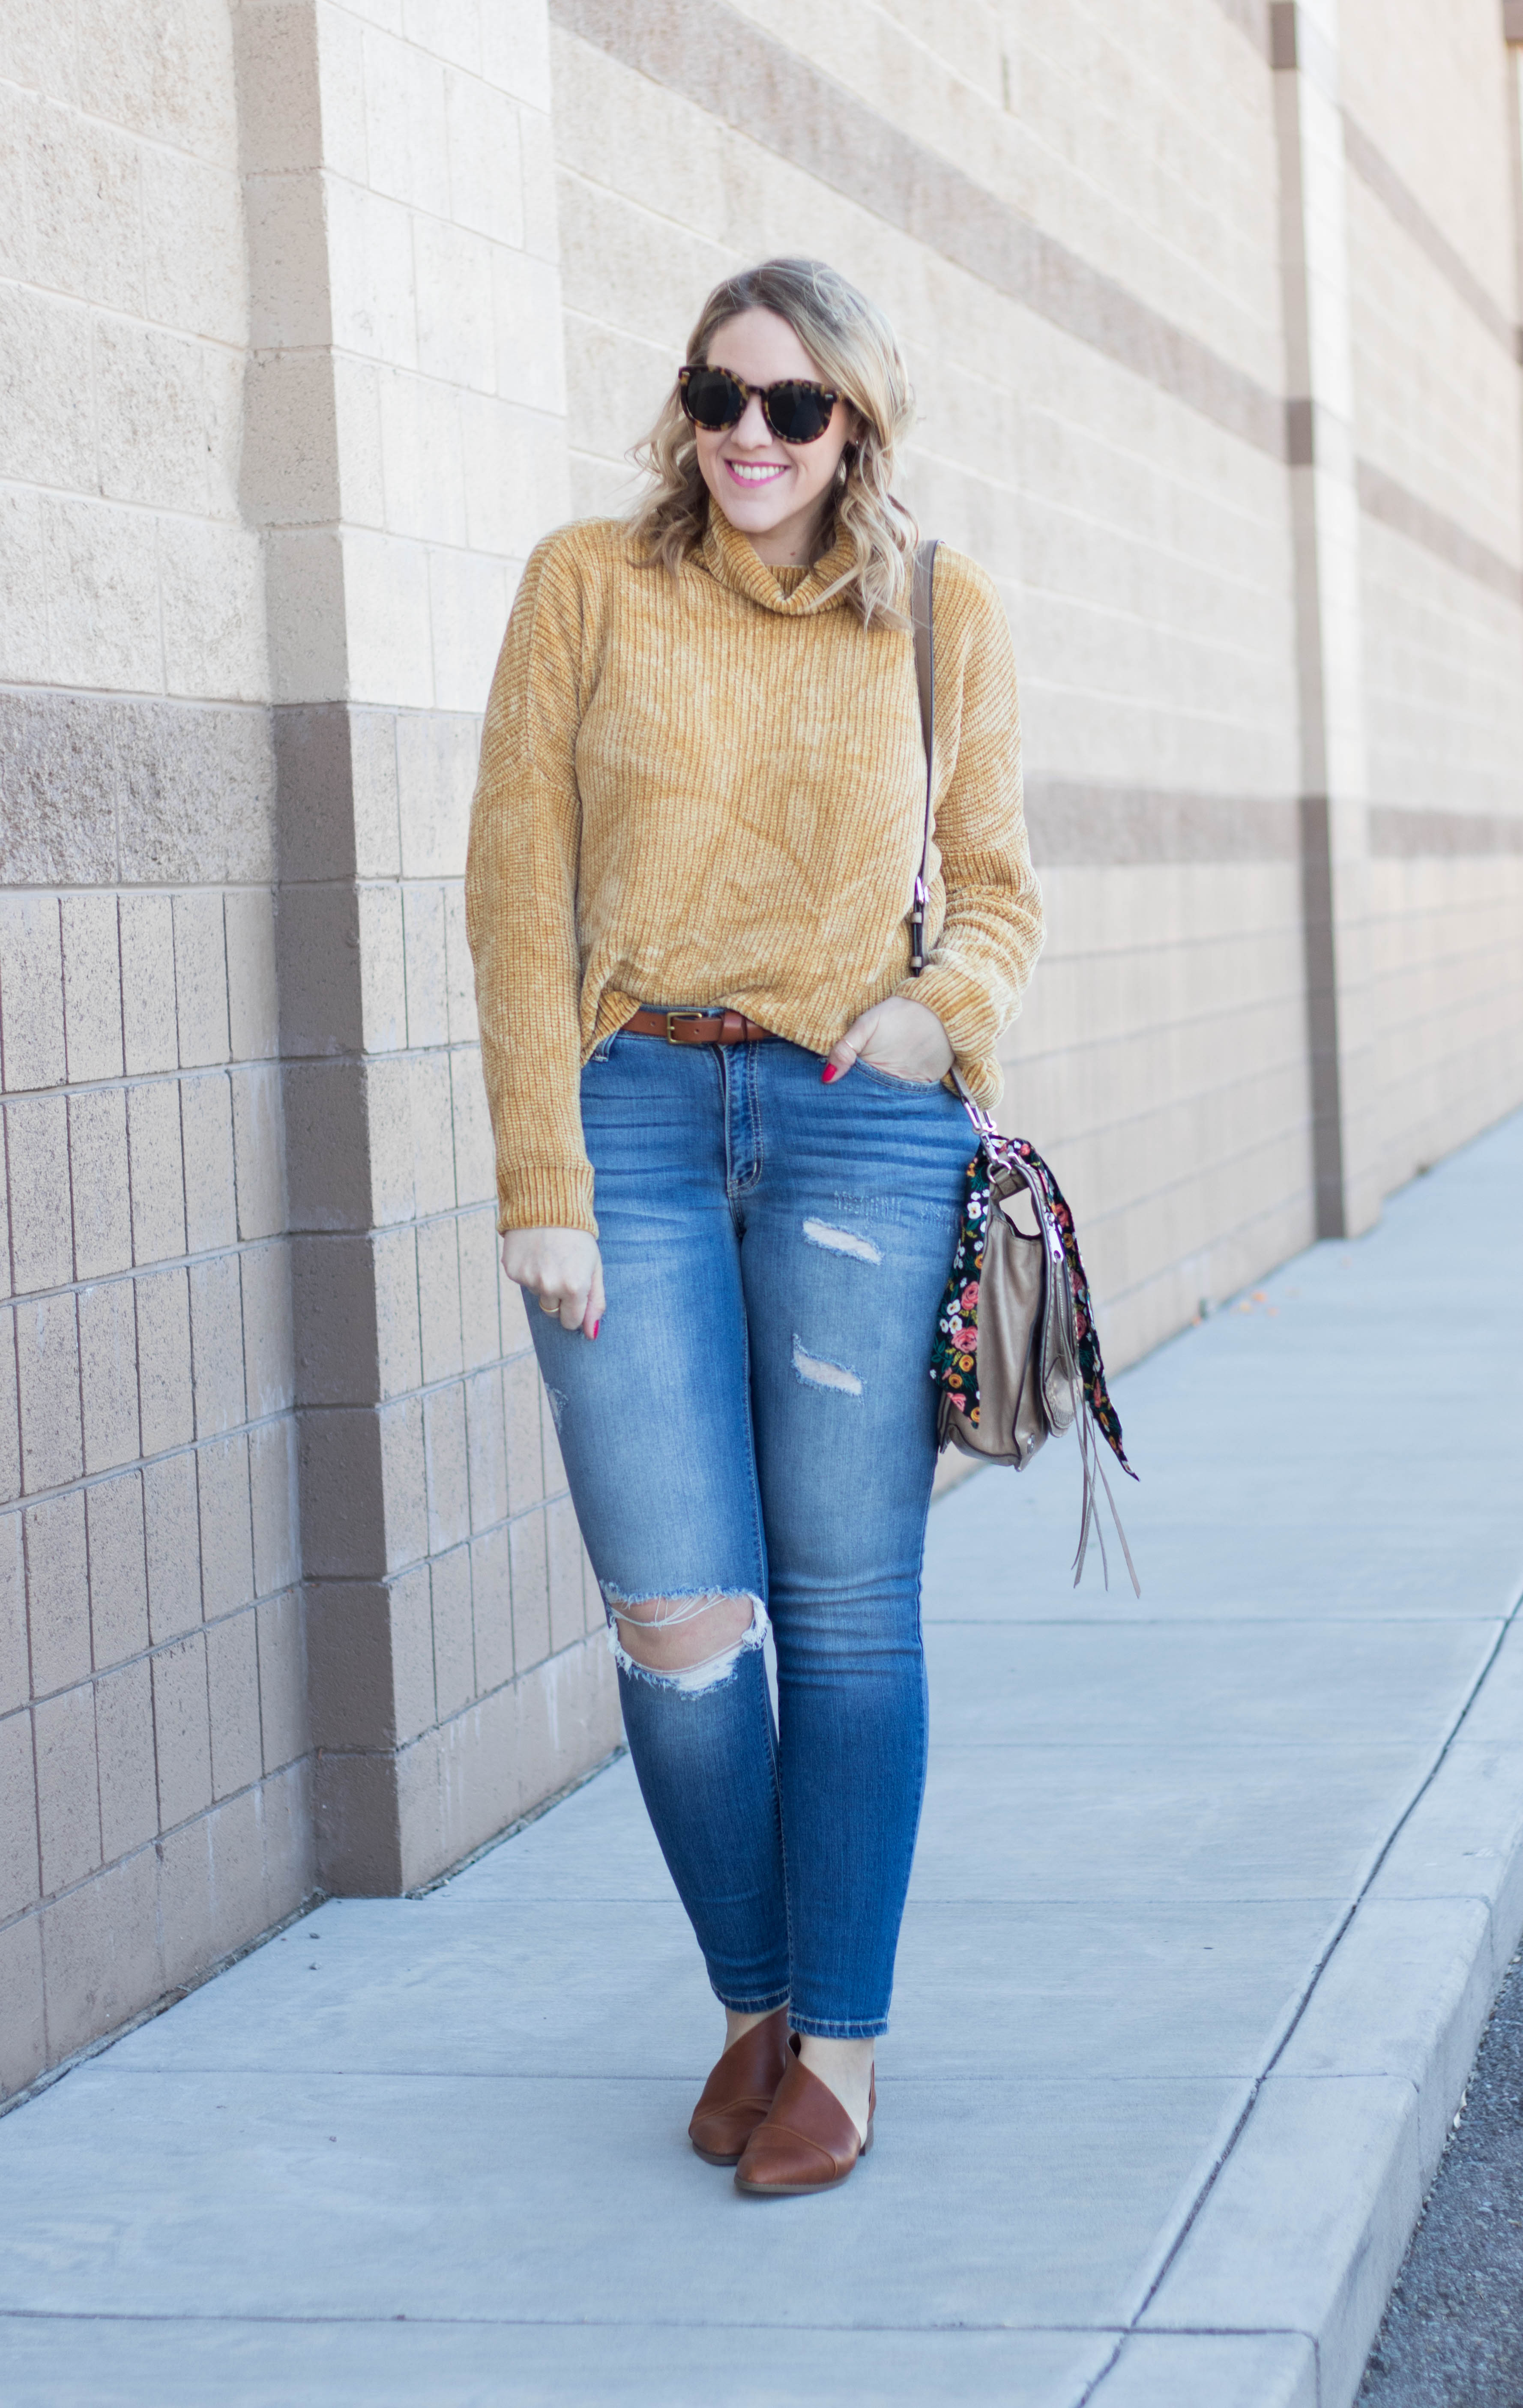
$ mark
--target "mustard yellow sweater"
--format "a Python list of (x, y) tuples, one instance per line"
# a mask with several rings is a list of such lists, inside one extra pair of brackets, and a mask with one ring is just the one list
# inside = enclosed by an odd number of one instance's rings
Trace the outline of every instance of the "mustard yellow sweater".
[(1042, 942), (1041, 900), (1023, 826), (1017, 695), (1008, 624), (991, 580), (973, 563), (943, 547), (936, 570), (935, 811), (924, 975), (910, 978), (907, 916), (921, 842), (925, 777), (912, 638), (821, 597), (847, 558), (841, 546), (807, 570), (772, 571), (712, 505), (706, 539), (680, 575), (638, 561), (618, 522), (575, 523), (541, 542), (525, 567), (490, 692), (471, 824), (465, 896), (497, 1167), (500, 1228), (555, 1226), (597, 1231), (579, 1109), (579, 1069), (595, 1046), (639, 1007), (733, 1006), (791, 1041), (824, 1055), (861, 1010), (896, 993), (914, 996), (941, 1016), (970, 1087), (990, 1104), (1002, 1090), (994, 1047), (1017, 1010)]

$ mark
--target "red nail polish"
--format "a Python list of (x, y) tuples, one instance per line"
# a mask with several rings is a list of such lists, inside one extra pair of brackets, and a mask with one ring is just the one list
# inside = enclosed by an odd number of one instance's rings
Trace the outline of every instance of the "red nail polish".
[(837, 1066), (827, 1063), (822, 1074), (823, 1082), (827, 1083), (831, 1082), (838, 1075)]
[(591, 1334), (593, 1340), (596, 1340), (600, 1326), (600, 1320), (595, 1323)]

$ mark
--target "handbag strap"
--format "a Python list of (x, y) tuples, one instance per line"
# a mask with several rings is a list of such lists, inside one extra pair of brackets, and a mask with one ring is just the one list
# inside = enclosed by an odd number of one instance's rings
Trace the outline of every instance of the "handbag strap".
[(934, 741), (935, 662), (934, 657), (934, 575), (938, 538), (927, 538), (917, 546), (913, 563), (912, 604), (917, 687), (926, 764), (926, 781), (922, 844), (910, 916), (911, 942), (911, 974), (918, 978), (925, 967), (924, 930), (928, 893), (926, 878), (931, 825)]

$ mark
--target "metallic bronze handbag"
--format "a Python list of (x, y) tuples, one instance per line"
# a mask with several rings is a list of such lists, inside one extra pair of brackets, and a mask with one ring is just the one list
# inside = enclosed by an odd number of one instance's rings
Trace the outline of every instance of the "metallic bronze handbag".
[[(941, 1310), (930, 1376), (939, 1383), (938, 1441), (985, 1460), (1023, 1469), (1048, 1437), (1077, 1426), (1083, 1473), (1082, 1522), (1073, 1571), (1078, 1585), (1093, 1529), (1109, 1582), (1097, 1488), (1103, 1488), (1135, 1592), (1140, 1584), (1099, 1455), (1100, 1438), (1133, 1479), (1109, 1392), (1071, 1213), (1047, 1165), (1027, 1141), (1003, 1137), (954, 1068), (953, 1078), (978, 1136), (978, 1152), (970, 1165), (958, 1247)], [(930, 835), (934, 708), (934, 540), (917, 550), (912, 586), (916, 667), (927, 762), (925, 831), (912, 913), (912, 976), (924, 968), (925, 873)], [(1020, 1211), (1028, 1211), (1033, 1226), (1022, 1227)]]

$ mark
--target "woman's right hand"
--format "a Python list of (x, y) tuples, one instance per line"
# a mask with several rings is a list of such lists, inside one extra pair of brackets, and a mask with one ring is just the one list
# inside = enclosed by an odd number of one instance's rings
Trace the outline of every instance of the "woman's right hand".
[(502, 1239), (501, 1258), (505, 1276), (537, 1297), (542, 1312), (557, 1314), (563, 1327), (595, 1339), (606, 1304), (599, 1250), (596, 1240), (585, 1232), (553, 1226), (510, 1230)]

